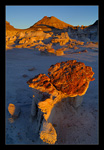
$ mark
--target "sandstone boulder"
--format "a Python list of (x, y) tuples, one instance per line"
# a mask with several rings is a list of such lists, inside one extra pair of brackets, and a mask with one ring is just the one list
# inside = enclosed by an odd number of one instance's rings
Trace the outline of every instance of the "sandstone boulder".
[(57, 90), (64, 92), (62, 93), (67, 93), (70, 97), (74, 97), (78, 95), (80, 96), (84, 95), (89, 85), (89, 82), (93, 80), (95, 78), (92, 78), (94, 74), (94, 72), (93, 72), (91, 67), (87, 66), (85, 66), (85, 64), (81, 62), (77, 62), (76, 60), (70, 60), (68, 61), (59, 63), (55, 63), (57, 64), (51, 66), (48, 70), (48, 74), (50, 78), (51, 83), (55, 86)]

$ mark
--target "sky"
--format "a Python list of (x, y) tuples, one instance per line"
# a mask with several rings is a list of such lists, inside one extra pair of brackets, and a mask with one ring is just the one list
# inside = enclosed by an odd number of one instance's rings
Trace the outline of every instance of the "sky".
[(59, 6), (55, 5), (28, 5), (25, 6), (21, 5), (8, 5), (6, 6), (5, 7), (6, 15), (5, 20), (7, 21), (16, 28), (23, 29), (28, 28), (34, 24), (38, 21), (40, 20), (45, 16), (49, 17), (52, 16), (56, 17), (56, 18), (60, 19), (60, 20), (72, 25), (75, 26), (80, 25), (78, 26), (85, 25), (89, 25), (93, 24), (97, 19), (98, 21), (98, 13), (99, 9), (98, 5), (80, 5), (82, 6), (76, 5), (63, 5)]

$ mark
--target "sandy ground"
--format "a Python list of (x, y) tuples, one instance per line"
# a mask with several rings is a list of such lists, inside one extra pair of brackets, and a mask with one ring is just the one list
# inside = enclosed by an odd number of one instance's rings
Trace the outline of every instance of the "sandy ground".
[[(99, 143), (98, 138), (98, 111), (99, 113), (98, 106), (99, 103), (98, 100), (98, 49), (96, 48), (85, 47), (81, 49), (87, 49), (88, 51), (87, 53), (73, 54), (69, 54), (62, 56), (50, 56), (40, 55), (40, 53), (41, 52), (30, 49), (14, 49), (6, 51), (6, 56), (5, 54), (6, 62), (6, 105), (5, 103), (6, 110), (5, 108), (6, 114), (6, 129), (5, 131), (6, 139), (5, 143), (8, 144), (43, 144), (43, 143), (39, 137), (38, 133), (36, 131), (37, 125), (35, 121), (31, 124), (30, 117), (30, 112), (32, 100), (32, 97), (33, 93), (31, 88), (29, 88), (26, 82), (31, 78), (38, 74), (39, 73), (43, 73), (48, 74), (48, 70), (49, 66), (58, 62), (74, 59), (78, 61), (84, 62), (86, 66), (91, 66), (93, 71), (96, 73), (94, 75), (95, 81), (91, 82), (89, 87), (85, 95), (84, 96), (84, 100), (81, 106), (77, 111), (74, 116), (72, 122), (70, 122), (70, 115), (67, 115), (65, 119), (68, 120), (69, 118), (69, 123), (66, 131), (64, 133), (64, 129), (66, 128), (64, 124), (63, 123), (62, 130), (60, 133), (60, 136), (64, 136), (62, 135), (67, 131), (65, 139), (63, 140), (60, 139), (56, 144), (71, 144), (76, 145), (82, 144), (80, 145), (87, 144), (97, 144)], [(18, 105), (21, 109), (21, 113), (19, 117), (12, 123), (10, 121), (11, 116), (10, 115), (8, 111), (8, 107), (9, 103), (12, 103)], [(34, 68), (32, 67), (36, 68), (31, 71), (27, 70), (32, 68)], [(28, 77), (23, 77), (24, 73)], [(60, 119), (61, 123), (64, 120)]]

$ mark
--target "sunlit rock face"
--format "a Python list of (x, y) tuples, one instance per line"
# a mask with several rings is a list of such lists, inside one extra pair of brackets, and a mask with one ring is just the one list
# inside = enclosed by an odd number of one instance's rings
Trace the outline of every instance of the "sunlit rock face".
[(45, 16), (44, 17), (32, 26), (33, 27), (35, 28), (37, 26), (42, 26), (43, 25), (48, 27), (52, 27), (57, 29), (61, 29), (69, 27), (67, 26), (73, 27), (73, 26), (64, 22), (53, 16), (49, 17)]
[(57, 90), (56, 89), (50, 81), (50, 79), (47, 75), (43, 74), (40, 74), (31, 79), (27, 82), (29, 84), (29, 88), (30, 86), (31, 88), (39, 90), (39, 91), (54, 95), (55, 96), (56, 95), (57, 97)]
[(93, 72), (91, 67), (85, 66), (85, 64), (81, 62), (77, 62), (76, 60), (70, 60), (68, 61), (59, 63), (55, 63), (57, 64), (51, 66), (48, 70), (48, 74), (50, 78), (51, 82), (56, 88), (58, 90), (69, 95), (70, 97), (74, 97), (78, 95), (80, 96), (84, 95), (89, 85), (89, 83), (92, 79), (93, 81), (92, 77), (94, 74), (94, 72)]
[(40, 138), (44, 141), (42, 142), (45, 142), (49, 144), (55, 144), (55, 143), (57, 140), (57, 134), (55, 129), (51, 123), (45, 122), (43, 124), (42, 130), (40, 134)]
[[(54, 64), (56, 65), (51, 65), (49, 69), (48, 68), (48, 72), (49, 78), (47, 75), (43, 74), (39, 74), (33, 78), (28, 81), (27, 82), (29, 86), (29, 87), (33, 88), (34, 93), (32, 105), (31, 115), (34, 116), (38, 116), (38, 122), (39, 127), (40, 137), (43, 141), (44, 142), (51, 144), (55, 144), (57, 140), (57, 136), (54, 123), (55, 111), (56, 113), (58, 108), (58, 113), (57, 117), (59, 117), (61, 114), (60, 102), (64, 102), (64, 107), (68, 106), (69, 105), (68, 113), (81, 105), (83, 99), (82, 95), (84, 95), (88, 88), (89, 84), (89, 82), (94, 80), (94, 78), (92, 78), (94, 74), (91, 67), (87, 66), (85, 66), (85, 64), (81, 62), (77, 62), (76, 60), (70, 60), (68, 61), (63, 62), (59, 63)], [(57, 126), (60, 126), (57, 121), (56, 121), (58, 125)], [(58, 127), (57, 127), (57, 132), (58, 130), (59, 132)]]
[(21, 111), (20, 107), (15, 105), (11, 103), (10, 103), (8, 107), (8, 110), (11, 115), (11, 116), (13, 120), (19, 117)]
[(67, 32), (64, 33), (63, 31), (60, 35), (53, 36), (53, 39), (50, 41), (54, 44), (55, 44), (59, 43), (61, 47), (62, 46), (65, 45), (70, 39)]
[(8, 109), (9, 113), (13, 116), (13, 115), (15, 111), (15, 105), (13, 104), (9, 104)]

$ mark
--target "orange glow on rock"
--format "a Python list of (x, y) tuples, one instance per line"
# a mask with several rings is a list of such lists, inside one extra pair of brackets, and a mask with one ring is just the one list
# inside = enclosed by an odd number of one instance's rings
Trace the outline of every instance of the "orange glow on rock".
[(57, 135), (56, 131), (52, 125), (51, 123), (45, 122), (43, 124), (43, 129), (40, 134), (40, 138), (44, 141), (42, 142), (45, 142), (49, 144), (55, 144), (55, 143), (57, 140)]
[(10, 113), (13, 117), (13, 115), (15, 111), (15, 105), (10, 103), (8, 107), (9, 114)]

